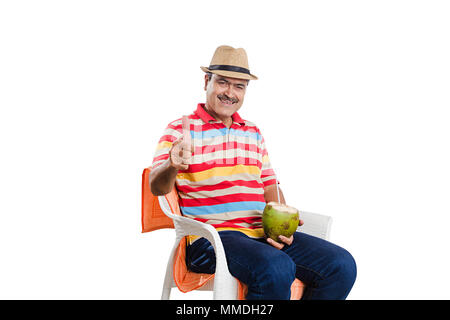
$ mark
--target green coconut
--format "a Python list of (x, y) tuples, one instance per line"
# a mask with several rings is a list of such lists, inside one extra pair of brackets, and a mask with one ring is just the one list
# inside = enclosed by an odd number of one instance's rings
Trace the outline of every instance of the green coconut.
[(296, 208), (280, 203), (274, 202), (267, 203), (263, 212), (262, 218), (262, 222), (264, 230), (265, 235), (270, 238), (278, 242), (281, 242), (277, 236), (282, 235), (289, 238), (292, 234), (293, 235), (297, 228), (299, 223), (299, 212)]

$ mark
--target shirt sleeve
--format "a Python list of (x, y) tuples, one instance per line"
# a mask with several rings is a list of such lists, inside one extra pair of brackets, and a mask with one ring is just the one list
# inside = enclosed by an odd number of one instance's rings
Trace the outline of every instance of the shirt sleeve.
[(182, 133), (182, 127), (181, 118), (170, 123), (166, 128), (161, 138), (160, 138), (155, 151), (153, 160), (152, 165), (152, 169), (156, 168), (169, 158), (169, 152), (172, 146), (173, 142), (180, 138), (183, 134)]
[(274, 184), (277, 183), (277, 179), (274, 171), (271, 165), (268, 153), (263, 136), (261, 134), (261, 146), (262, 160), (261, 175), (261, 179), (263, 183), (264, 187), (266, 187)]

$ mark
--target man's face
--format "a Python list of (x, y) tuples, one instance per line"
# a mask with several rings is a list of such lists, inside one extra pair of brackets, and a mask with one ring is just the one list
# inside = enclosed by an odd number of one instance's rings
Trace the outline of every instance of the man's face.
[(239, 110), (243, 103), (248, 81), (246, 80), (226, 77), (214, 74), (212, 75), (211, 80), (208, 80), (208, 76), (206, 73), (205, 78), (206, 102), (206, 107), (213, 117), (223, 120), (228, 118), (237, 111)]

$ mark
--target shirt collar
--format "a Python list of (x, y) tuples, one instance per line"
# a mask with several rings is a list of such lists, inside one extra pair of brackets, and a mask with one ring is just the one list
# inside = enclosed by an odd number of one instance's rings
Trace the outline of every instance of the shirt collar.
[[(203, 103), (199, 103), (195, 112), (194, 110), (194, 113), (198, 116), (206, 123), (213, 122), (217, 122), (217, 120), (215, 119), (209, 114), (204, 110), (205, 104)], [(245, 122), (236, 111), (232, 116), (232, 120), (237, 123), (241, 125), (245, 125)]]
[(236, 111), (232, 116), (233, 123), (234, 122), (235, 122), (241, 125), (245, 125), (245, 122)]

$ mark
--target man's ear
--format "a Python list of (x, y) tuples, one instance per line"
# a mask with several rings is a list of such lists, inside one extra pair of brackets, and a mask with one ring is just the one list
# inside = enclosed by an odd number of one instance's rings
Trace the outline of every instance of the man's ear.
[(206, 92), (208, 83), (209, 79), (208, 74), (205, 73), (205, 79), (204, 77), (205, 81), (204, 89)]

